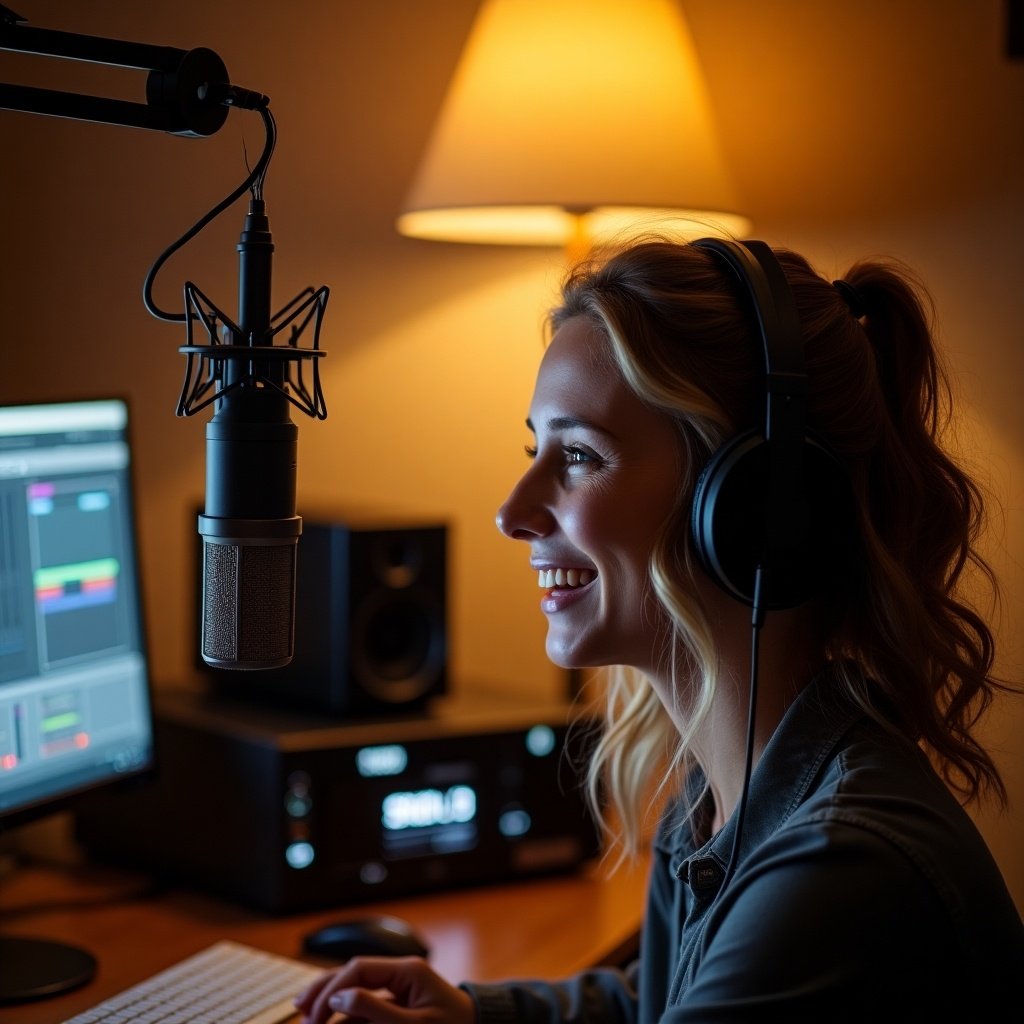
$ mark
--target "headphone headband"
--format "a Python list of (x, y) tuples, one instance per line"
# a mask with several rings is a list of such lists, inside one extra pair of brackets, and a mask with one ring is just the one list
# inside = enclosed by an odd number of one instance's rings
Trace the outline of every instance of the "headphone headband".
[(766, 440), (803, 440), (807, 385), (802, 334), (795, 302), (781, 266), (770, 247), (760, 240), (732, 241), (715, 238), (701, 238), (692, 243), (719, 255), (733, 271), (743, 288), (758, 325), (764, 358), (766, 402), (764, 436)]

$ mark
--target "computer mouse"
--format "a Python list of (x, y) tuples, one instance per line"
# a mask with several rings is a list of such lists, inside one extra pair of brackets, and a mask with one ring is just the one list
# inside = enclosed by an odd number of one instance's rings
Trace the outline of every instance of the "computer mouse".
[(378, 915), (332, 922), (317, 928), (304, 936), (302, 946), (304, 954), (342, 961), (358, 955), (379, 956), (429, 956), (429, 946), (408, 922), (398, 918), (384, 915)]

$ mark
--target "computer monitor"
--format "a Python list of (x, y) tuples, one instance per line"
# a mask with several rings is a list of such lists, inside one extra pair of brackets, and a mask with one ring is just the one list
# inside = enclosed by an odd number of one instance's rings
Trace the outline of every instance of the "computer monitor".
[[(0, 831), (67, 807), (84, 792), (146, 776), (154, 767), (153, 722), (138, 559), (127, 402), (114, 398), (0, 407)], [(76, 947), (7, 935), (0, 937), (0, 1002), (13, 1002), (66, 990), (89, 979), (96, 968), (91, 954)]]

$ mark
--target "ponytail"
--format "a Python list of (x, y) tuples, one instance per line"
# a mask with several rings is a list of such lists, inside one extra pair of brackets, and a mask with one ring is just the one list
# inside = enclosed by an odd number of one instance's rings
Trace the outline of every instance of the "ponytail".
[(864, 599), (849, 606), (843, 640), (897, 710), (905, 729), (929, 750), (946, 782), (967, 801), (988, 792), (1005, 804), (1006, 792), (997, 768), (971, 731), (997, 691), (1010, 688), (993, 678), (994, 642), (990, 627), (968, 599), (966, 588), (979, 578), (998, 599), (995, 577), (976, 546), (985, 520), (983, 495), (946, 446), (955, 407), (950, 381), (933, 340), (933, 309), (927, 293), (905, 267), (889, 261), (857, 262), (842, 279), (855, 291), (863, 314), (859, 322), (872, 356), (882, 406), (876, 443), (855, 462), (866, 570)]

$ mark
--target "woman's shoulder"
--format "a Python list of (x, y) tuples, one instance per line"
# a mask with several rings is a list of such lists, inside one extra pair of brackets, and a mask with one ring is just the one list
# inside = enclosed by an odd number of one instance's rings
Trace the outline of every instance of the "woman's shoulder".
[(923, 751), (880, 716), (874, 718), (839, 698), (835, 689), (819, 687), (806, 693), (803, 703), (766, 751), (752, 795), (761, 812), (744, 832), (744, 858), (749, 867), (775, 865), (781, 873), (798, 866), (794, 884), (816, 885), (819, 874), (826, 890), (850, 872), (854, 893), (911, 913), (923, 903), (932, 903), (942, 918), (969, 929), (987, 920), (1020, 937), (1021, 920), (990, 849), (969, 814), (942, 780)]
[(923, 753), (872, 722), (851, 732), (807, 789), (801, 802), (784, 817), (753, 857), (803, 865), (809, 874), (820, 874), (826, 883), (838, 883), (846, 864), (856, 865), (854, 890), (862, 899), (875, 900), (910, 913), (926, 902), (934, 905), (943, 920), (979, 940), (983, 932), (1011, 937), (1020, 956), (1024, 945), (1022, 922), (998, 866), (976, 824), (934, 770)]

